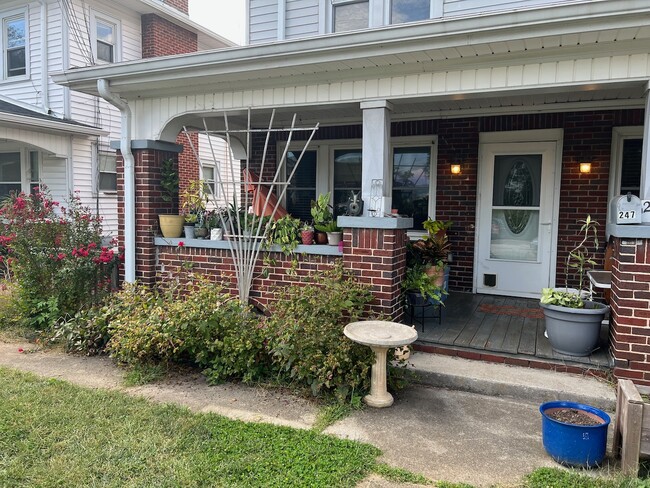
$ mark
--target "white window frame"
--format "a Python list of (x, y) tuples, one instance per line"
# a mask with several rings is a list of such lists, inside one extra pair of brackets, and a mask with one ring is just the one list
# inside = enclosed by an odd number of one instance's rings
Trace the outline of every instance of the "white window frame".
[(43, 169), (42, 166), (43, 156), (42, 152), (37, 149), (16, 144), (3, 144), (0, 148), (0, 153), (20, 153), (20, 183), (21, 191), (27, 194), (31, 192), (32, 185), (30, 153), (34, 152), (38, 154), (39, 178), (39, 186), (42, 179), (41, 177)]
[[(366, 28), (375, 26), (373, 22), (373, 8), (377, 4), (377, 0), (328, 0), (327, 15), (327, 22), (328, 32), (333, 33), (337, 33), (334, 29), (334, 11), (335, 7), (344, 5), (348, 4), (361, 3), (368, 3), (368, 24)], [(341, 32), (351, 32), (349, 31), (338, 31)]]
[[(441, 18), (443, 15), (443, 0), (429, 0), (430, 7), (429, 12), (429, 19)], [(399, 25), (403, 23), (393, 24), (391, 17), (392, 6), (393, 0), (384, 0), (384, 21), (385, 25)], [(429, 20), (427, 19), (422, 19), (418, 21)]]
[[(26, 8), (23, 8), (0, 13), (0, 23), (2, 30), (2, 34), (0, 37), (0, 46), (2, 54), (2, 75), (0, 81), (7, 82), (21, 81), (30, 78), (30, 38), (28, 12)], [(8, 76), (7, 55), (7, 50), (8, 46), (7, 39), (7, 30), (6, 26), (7, 22), (16, 19), (22, 17), (25, 23), (25, 75)]]
[[(200, 167), (201, 173), (200, 178), (207, 184), (211, 187), (213, 193), (209, 195), (210, 201), (216, 200), (220, 198), (221, 194), (220, 187), (218, 180), (217, 173), (217, 166), (222, 167), (222, 162), (218, 160), (214, 160), (216, 161), (204, 162), (202, 160), (201, 169)], [(208, 180), (205, 175), (205, 169), (210, 167), (213, 171), (213, 180)]]
[(97, 25), (98, 21), (105, 24), (110, 24), (114, 26), (115, 30), (114, 34), (115, 38), (113, 57), (113, 64), (122, 61), (122, 47), (121, 22), (117, 19), (98, 11), (91, 10), (90, 27), (90, 34), (91, 50), (93, 55), (93, 59), (96, 64), (112, 64), (107, 61), (98, 59), (97, 41)]
[[(362, 149), (362, 139), (333, 139), (331, 140), (318, 140), (308, 146), (307, 150), (317, 150), (316, 196), (330, 191), (330, 203), (333, 203), (334, 181), (334, 150)], [(436, 200), (438, 153), (438, 135), (427, 135), (425, 136), (408, 136), (391, 138), (390, 145), (390, 153), (391, 181), (389, 182), (392, 196), (393, 149), (401, 147), (430, 147), (431, 154), (430, 159), (431, 168), (429, 182), (429, 204), (428, 209), (429, 215), (432, 219), (436, 219)], [(277, 158), (278, 162), (283, 154), (287, 143), (279, 140), (277, 147)], [(292, 142), (289, 146), (290, 151), (301, 151), (305, 144), (301, 142)], [(423, 231), (408, 231), (409, 238), (417, 239), (421, 237)], [(286, 181), (286, 166), (284, 166), (281, 175), (282, 181)], [(286, 199), (281, 203), (286, 206)], [(367, 205), (368, 201), (363, 203)]]
[[(391, 182), (390, 180), (391, 197), (392, 199), (392, 184), (394, 152), (395, 148), (412, 147), (430, 147), (430, 160), (429, 195), (428, 215), (435, 221), (436, 217), (437, 172), (438, 154), (438, 135), (428, 135), (426, 136), (408, 136), (392, 138), (389, 151), (390, 151)], [(409, 230), (407, 233), (410, 239), (418, 239), (422, 237), (423, 230)]]
[[(612, 141), (610, 157), (610, 169), (608, 193), (608, 203), (613, 198), (618, 195), (618, 191), (621, 185), (621, 176), (624, 141), (628, 139), (643, 139), (643, 126), (624, 126), (622, 127), (614, 127), (612, 131)], [(609, 222), (609, 204), (607, 208)]]

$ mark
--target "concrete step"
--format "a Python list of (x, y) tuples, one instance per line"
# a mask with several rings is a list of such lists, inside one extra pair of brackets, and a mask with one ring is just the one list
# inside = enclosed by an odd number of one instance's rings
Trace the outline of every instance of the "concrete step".
[(614, 384), (592, 376), (581, 375), (470, 360), (460, 358), (421, 352), (412, 352), (409, 361), (409, 369), (414, 369), (421, 383), (431, 386), (475, 393), (491, 396), (506, 397), (540, 403), (557, 400), (567, 400), (586, 404), (611, 412), (615, 410), (616, 401)]

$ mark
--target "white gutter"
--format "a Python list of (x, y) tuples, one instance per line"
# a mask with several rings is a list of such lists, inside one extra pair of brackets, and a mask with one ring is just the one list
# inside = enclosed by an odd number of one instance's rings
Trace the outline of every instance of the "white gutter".
[(98, 91), (101, 97), (120, 110), (121, 116), (121, 126), (120, 149), (124, 162), (124, 235), (125, 257), (125, 282), (130, 283), (135, 282), (135, 203), (135, 167), (134, 158), (131, 148), (131, 128), (132, 114), (128, 103), (117, 95), (111, 92), (109, 82), (105, 79), (97, 79), (97, 85)]
[(53, 132), (78, 135), (87, 136), (104, 136), (109, 135), (109, 131), (94, 127), (67, 123), (63, 121), (59, 121), (51, 119), (46, 119), (14, 114), (10, 113), (0, 112), (0, 126), (6, 125), (15, 126), (41, 132), (45, 132), (49, 133)]
[(44, 111), (48, 114), (50, 113), (49, 98), (48, 73), (47, 67), (48, 65), (48, 46), (47, 13), (47, 4), (45, 0), (40, 0), (41, 7), (40, 11), (41, 39), (41, 43), (40, 47), (41, 51), (41, 81), (42, 103)]

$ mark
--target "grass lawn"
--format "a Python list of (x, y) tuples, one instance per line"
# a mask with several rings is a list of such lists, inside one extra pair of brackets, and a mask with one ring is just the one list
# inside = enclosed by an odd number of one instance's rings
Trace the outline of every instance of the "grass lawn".
[(249, 424), (212, 414), (196, 414), (178, 406), (154, 404), (116, 392), (84, 389), (61, 381), (40, 379), (33, 375), (0, 367), (0, 486), (117, 486), (122, 487), (145, 486), (227, 486), (284, 487), (288, 486), (333, 487), (353, 486), (373, 470), (379, 450), (370, 445), (338, 439), (312, 432), (262, 424)]

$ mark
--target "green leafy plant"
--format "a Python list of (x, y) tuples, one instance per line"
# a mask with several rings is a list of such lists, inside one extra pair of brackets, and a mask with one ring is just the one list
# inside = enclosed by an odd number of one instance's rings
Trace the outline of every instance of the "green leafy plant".
[(315, 229), (316, 227), (325, 225), (333, 220), (332, 208), (329, 203), (330, 197), (330, 192), (318, 195), (317, 200), (312, 200), (310, 209)]
[(205, 184), (203, 180), (190, 180), (187, 187), (181, 194), (183, 214), (187, 223), (193, 223), (203, 227), (205, 212), (209, 197), (205, 190)]
[(22, 193), (10, 195), (2, 204), (0, 211), (1, 222), (0, 227), (0, 255), (5, 255), (17, 287), (17, 298), (28, 324), (36, 328), (43, 329), (52, 325), (60, 317), (74, 316), (79, 310), (102, 301), (111, 292), (112, 282), (111, 277), (121, 258), (120, 250), (101, 246), (102, 236), (101, 218), (93, 214), (89, 208), (82, 205), (78, 196), (72, 195), (65, 206), (53, 200), (46, 189), (34, 191), (28, 195)]
[[(595, 253), (598, 249), (599, 240), (597, 236), (598, 222), (592, 220), (589, 214), (586, 219), (577, 221), (581, 226), (579, 232), (581, 239), (577, 246), (569, 251), (565, 264), (565, 290), (554, 290), (550, 288), (544, 288), (542, 291), (541, 303), (549, 305), (553, 305), (571, 308), (584, 308), (584, 302), (581, 291), (583, 289), (586, 273), (590, 266), (596, 265), (595, 257)], [(578, 293), (569, 290), (569, 275), (571, 269), (575, 270), (578, 277)]]
[(279, 245), (283, 253), (287, 255), (291, 254), (295, 249), (301, 240), (301, 234), (302, 224), (300, 220), (288, 214), (279, 219), (270, 223), (270, 227), (268, 237), (266, 244), (270, 246), (274, 244)]
[(170, 159), (163, 160), (161, 164), (161, 197), (164, 202), (175, 202), (179, 193), (179, 177), (175, 167), (175, 163), (173, 159), (169, 158)]
[(412, 266), (416, 264), (433, 265), (441, 267), (448, 264), (448, 258), (451, 251), (451, 246), (446, 232), (452, 225), (451, 221), (446, 222), (428, 219), (423, 224), (428, 233), (419, 240), (407, 243), (407, 266)]
[(315, 225), (315, 227), (318, 231), (323, 232), (330, 233), (341, 232), (342, 230), (339, 226), (338, 228), (336, 221), (332, 220), (324, 224), (319, 225)]
[(402, 283), (402, 288), (405, 293), (413, 292), (418, 293), (426, 300), (431, 299), (440, 301), (443, 294), (446, 293), (444, 289), (436, 285), (426, 271), (426, 266), (421, 264), (415, 264), (412, 266), (407, 268), (406, 271), (405, 277)]
[(270, 307), (270, 315), (265, 321), (269, 339), (268, 344), (274, 364), (279, 371), (278, 375), (286, 381), (308, 386), (313, 395), (331, 394), (341, 402), (367, 390), (369, 386), (369, 373), (373, 360), (373, 353), (366, 347), (344, 339), (343, 329), (347, 323), (362, 318), (365, 308), (374, 300), (370, 290), (345, 271), (341, 262), (337, 262), (331, 269), (313, 276), (311, 283), (290, 285), (278, 289), (275, 294), (276, 301)]

